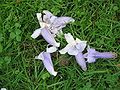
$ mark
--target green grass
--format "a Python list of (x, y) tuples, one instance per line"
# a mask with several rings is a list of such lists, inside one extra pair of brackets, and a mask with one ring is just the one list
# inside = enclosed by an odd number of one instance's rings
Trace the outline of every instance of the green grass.
[[(7, 0), (2, 0), (0, 3), (0, 61), (0, 88), (4, 87), (8, 90), (114, 90), (120, 90), (120, 67), (116, 66), (116, 65), (120, 64), (120, 42), (117, 40), (120, 40), (120, 0), (62, 0)], [(35, 40), (30, 37), (35, 29), (39, 28), (39, 24), (36, 17), (36, 12), (41, 12), (46, 9), (50, 11), (55, 15), (60, 16), (69, 16), (73, 17), (76, 21), (68, 25), (64, 29), (64, 33), (71, 32), (74, 37), (78, 37), (82, 40), (87, 40), (91, 47), (93, 47), (100, 51), (112, 51), (118, 54), (118, 59), (98, 59), (96, 63), (88, 65), (88, 70), (84, 73), (76, 62), (74, 57), (66, 55), (63, 55), (62, 59), (59, 57), (62, 57), (55, 52), (53, 59), (54, 66), (56, 71), (58, 71), (58, 76), (54, 77), (48, 74), (41, 61), (33, 59), (34, 57), (44, 50), (47, 44), (44, 39)], [(61, 42), (63, 48), (66, 43), (64, 39), (65, 38), (61, 37), (56, 40)], [(66, 60), (70, 64), (63, 65), (64, 63), (61, 64), (61, 60)]]

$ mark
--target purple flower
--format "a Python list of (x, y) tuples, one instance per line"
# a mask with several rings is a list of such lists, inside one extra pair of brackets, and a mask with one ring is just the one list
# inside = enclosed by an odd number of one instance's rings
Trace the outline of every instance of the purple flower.
[(49, 32), (48, 28), (44, 28), (41, 30), (41, 34), (46, 41), (51, 45), (56, 46), (54, 47), (59, 47), (60, 45), (60, 43), (57, 43), (54, 38), (50, 31)]
[(58, 35), (58, 34), (62, 33), (62, 27), (63, 29), (66, 25), (67, 24), (70, 22), (74, 22), (74, 19), (70, 17), (59, 17), (55, 16), (50, 12), (46, 10), (43, 11), (44, 14), (42, 18), (42, 14), (41, 13), (37, 13), (37, 18), (39, 22), (41, 28), (40, 29), (36, 29), (31, 36), (33, 38), (37, 38), (41, 33), (41, 29), (44, 28), (48, 28), (48, 29), (55, 38), (56, 34)]
[[(60, 45), (60, 43), (57, 43), (54, 38), (50, 31), (49, 32), (48, 28), (44, 28), (40, 29), (37, 29), (41, 31), (40, 32), (44, 39), (51, 45), (56, 46), (54, 47), (59, 47)], [(33, 35), (32, 33), (32, 37), (36, 36), (35, 35), (35, 33), (38, 34), (40, 34), (36, 31), (35, 31)]]
[(87, 58), (87, 62), (90, 63), (96, 62), (96, 59), (101, 58), (115, 58), (117, 55), (115, 53), (111, 52), (99, 52), (92, 48), (87, 47), (89, 48), (87, 50), (88, 52), (84, 54), (84, 58)]
[(85, 49), (86, 45), (87, 42), (85, 41), (81, 41), (80, 39), (76, 38), (76, 41), (70, 33), (67, 34), (63, 34), (65, 35), (65, 38), (68, 44), (67, 43), (66, 47), (59, 51), (61, 54), (69, 53), (67, 54), (72, 55), (76, 55), (81, 52)]
[(52, 75), (56, 76), (57, 74), (57, 73), (54, 69), (53, 64), (51, 58), (50, 53), (46, 52), (44, 52), (40, 53), (37, 57), (36, 55), (35, 59), (39, 59), (42, 60), (43, 63), (48, 72)]
[(59, 51), (62, 55), (63, 54), (68, 53), (70, 55), (74, 55), (78, 64), (79, 64), (84, 71), (88, 70), (87, 69), (85, 60), (83, 56), (82, 51), (85, 49), (86, 45), (86, 41), (82, 41), (77, 38), (76, 39), (75, 41), (73, 37), (70, 33), (66, 34), (65, 33), (65, 38), (68, 44), (67, 43), (66, 47)]
[(81, 66), (82, 70), (86, 71), (87, 70), (86, 63), (86, 62), (84, 58), (82, 53), (77, 53), (79, 54), (75, 55), (76, 60), (79, 65)]
[(71, 22), (72, 22), (76, 21), (72, 18), (70, 17), (57, 17), (54, 21), (50, 26), (50, 30), (55, 36), (57, 34), (58, 35), (62, 33), (62, 28), (66, 27), (66, 23), (67, 24)]

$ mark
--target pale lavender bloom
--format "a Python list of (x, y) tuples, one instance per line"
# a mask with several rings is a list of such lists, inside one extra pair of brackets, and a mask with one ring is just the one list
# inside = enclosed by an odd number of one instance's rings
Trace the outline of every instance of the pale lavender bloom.
[(44, 10), (43, 13), (44, 13), (43, 18), (43, 22), (50, 24), (54, 22), (53, 21), (58, 17), (55, 16), (50, 12), (46, 10)]
[[(60, 43), (57, 43), (55, 39), (51, 33), (48, 29), (48, 28), (41, 28), (41, 29), (38, 29), (38, 31), (35, 31), (34, 34), (32, 34), (32, 37), (36, 37), (36, 35), (38, 35), (39, 34), (39, 30), (44, 39), (49, 43), (49, 45), (53, 45), (54, 47), (59, 47), (60, 46)], [(35, 34), (36, 34), (36, 35)]]
[(46, 10), (43, 11), (44, 14), (42, 19), (42, 14), (41, 13), (37, 13), (37, 18), (39, 22), (41, 28), (35, 30), (31, 36), (31, 37), (35, 39), (36, 38), (40, 35), (44, 36), (43, 37), (49, 44), (54, 46), (55, 47), (59, 47), (60, 45), (60, 43), (57, 43), (54, 38), (56, 35), (57, 34), (58, 34), (62, 33), (61, 29), (66, 26), (67, 23), (75, 21), (74, 20), (74, 19), (70, 17), (57, 17), (55, 16), (50, 12)]
[(76, 39), (75, 41), (73, 37), (70, 33), (67, 34), (65, 34), (65, 38), (68, 44), (67, 43), (66, 47), (59, 51), (62, 55), (63, 54), (68, 53), (70, 55), (74, 55), (78, 64), (79, 64), (81, 68), (85, 71), (87, 70), (86, 63), (82, 53), (83, 50), (85, 49), (87, 41), (86, 43), (86, 41), (82, 41), (77, 38)]
[[(46, 28), (44, 27), (48, 28), (48, 29), (52, 34), (55, 38), (56, 34), (57, 34), (57, 35), (61, 33), (62, 33), (62, 27), (63, 29), (66, 25), (67, 24), (70, 22), (74, 22), (74, 19), (70, 17), (59, 17), (55, 16), (50, 12), (46, 10), (43, 11), (44, 14), (42, 19), (42, 14), (41, 13), (37, 13), (37, 18), (39, 22), (41, 28)], [(31, 36), (33, 38), (37, 38), (41, 33), (40, 29), (36, 29), (38, 30), (35, 30)]]
[(44, 28), (41, 30), (41, 34), (46, 41), (51, 45), (56, 46), (54, 47), (59, 47), (60, 45), (60, 43), (57, 43), (54, 38), (50, 31), (49, 32), (48, 28)]
[(58, 73), (54, 70), (53, 63), (52, 62), (50, 53), (46, 52), (41, 52), (37, 57), (36, 55), (35, 59), (39, 59), (42, 60), (43, 63), (48, 72), (52, 75), (56, 76), (57, 74)]
[(62, 32), (62, 28), (66, 27), (66, 23), (67, 24), (71, 22), (74, 22), (75, 20), (73, 18), (69, 17), (57, 17), (51, 25), (50, 29), (52, 33), (56, 35), (57, 34), (58, 35)]
[(87, 47), (89, 48), (87, 50), (88, 52), (84, 54), (84, 58), (87, 58), (87, 62), (90, 63), (96, 62), (96, 59), (101, 58), (115, 58), (116, 56), (116, 54), (112, 52), (99, 52), (92, 48)]
[(76, 55), (75, 56), (77, 62), (85, 72), (87, 69), (86, 62), (84, 58), (82, 53), (79, 53)]
[(76, 38), (76, 41), (70, 33), (67, 34), (63, 34), (65, 35), (65, 38), (68, 44), (67, 43), (66, 47), (59, 51), (61, 54), (69, 53), (67, 54), (72, 55), (76, 55), (81, 52), (85, 49), (86, 45), (87, 42), (85, 41), (81, 41), (80, 39)]
[(66, 25), (67, 24), (71, 22), (74, 22), (75, 20), (73, 18), (64, 16), (63, 17), (59, 17), (55, 16), (50, 12), (46, 10), (45, 10), (42, 12), (46, 15), (43, 16), (43, 22), (48, 24), (50, 25), (47, 25), (51, 33), (55, 36), (56, 34), (60, 34), (62, 31), (62, 27), (63, 29)]

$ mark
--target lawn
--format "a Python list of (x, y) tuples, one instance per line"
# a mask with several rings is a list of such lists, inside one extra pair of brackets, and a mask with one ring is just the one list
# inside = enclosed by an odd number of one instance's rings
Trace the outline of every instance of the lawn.
[[(5, 88), (8, 90), (120, 90), (120, 0), (1, 0), (0, 3), (0, 88)], [(52, 58), (54, 65), (55, 70), (58, 72), (57, 76), (50, 75), (44, 67), (42, 62), (40, 60), (36, 60), (35, 57), (37, 55), (46, 48), (47, 43), (43, 38), (33, 39), (32, 40), (31, 35), (34, 30), (40, 27), (36, 15), (36, 13), (44, 11), (42, 10), (47, 10), (51, 11), (54, 15), (61, 16), (67, 16), (71, 17), (75, 19), (74, 23), (67, 24), (67, 26), (63, 30), (64, 34), (70, 32), (73, 36), (78, 38), (82, 40), (86, 40), (89, 45), (93, 47), (99, 51), (111, 51), (117, 53), (118, 57), (115, 59), (97, 59), (97, 62), (87, 65), (88, 70), (84, 72), (76, 62), (74, 57), (67, 54), (61, 55), (57, 52), (52, 54)], [(56, 39), (61, 43), (61, 49), (67, 44), (62, 36)]]

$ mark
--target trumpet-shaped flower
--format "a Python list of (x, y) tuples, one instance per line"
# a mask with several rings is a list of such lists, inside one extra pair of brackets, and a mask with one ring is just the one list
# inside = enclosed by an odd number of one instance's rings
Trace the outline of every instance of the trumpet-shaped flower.
[(116, 58), (117, 57), (116, 53), (110, 52), (99, 52), (92, 48), (88, 47), (87, 52), (88, 50), (88, 52), (84, 54), (84, 58), (87, 58), (87, 62), (90, 63), (96, 62), (96, 59), (101, 58)]
[(43, 63), (48, 72), (52, 75), (56, 76), (57, 74), (58, 73), (54, 70), (53, 63), (52, 62), (50, 53), (46, 52), (41, 52), (37, 57), (36, 55), (35, 59), (39, 59), (42, 60)]
[(62, 28), (66, 27), (66, 23), (67, 24), (71, 22), (74, 22), (75, 20), (73, 18), (69, 17), (57, 17), (51, 25), (50, 27), (50, 31), (54, 34), (52, 35), (57, 35), (55, 34), (59, 35), (62, 31)]
[(78, 64), (79, 64), (84, 71), (88, 70), (87, 69), (86, 64), (86, 62), (83, 56), (82, 51), (85, 49), (86, 45), (86, 41), (82, 41), (77, 38), (76, 39), (75, 41), (73, 37), (70, 33), (67, 34), (65, 34), (65, 38), (68, 44), (67, 43), (66, 47), (59, 51), (62, 55), (63, 54), (68, 53), (70, 55), (74, 55)]
[[(62, 32), (62, 27), (63, 29), (66, 25), (67, 24), (70, 22), (74, 22), (74, 19), (70, 17), (59, 17), (55, 16), (50, 12), (46, 10), (44, 10), (43, 13), (45, 15), (40, 14), (42, 13), (37, 13), (37, 18), (39, 22), (41, 28), (48, 28), (48, 29), (55, 38), (56, 34), (58, 34)], [(37, 38), (41, 33), (41, 29), (36, 29), (31, 36), (33, 38)]]
[(86, 41), (82, 41), (77, 38), (76, 39), (75, 41), (73, 37), (70, 33), (66, 34), (65, 33), (65, 38), (68, 44), (67, 43), (66, 47), (59, 51), (61, 54), (64, 54), (68, 52), (69, 55), (76, 55), (81, 52), (85, 49), (87, 41), (86, 43)]

